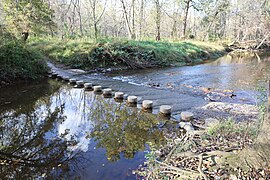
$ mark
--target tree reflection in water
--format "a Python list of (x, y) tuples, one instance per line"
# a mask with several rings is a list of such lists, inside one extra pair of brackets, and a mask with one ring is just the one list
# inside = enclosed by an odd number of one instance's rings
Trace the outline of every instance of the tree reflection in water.
[(120, 159), (120, 153), (124, 152), (123, 153), (125, 158), (133, 158), (136, 152), (145, 150), (146, 143), (157, 146), (161, 144), (164, 139), (163, 134), (158, 127), (159, 121), (155, 115), (139, 112), (131, 108), (126, 107), (121, 104), (117, 105), (113, 105), (110, 101), (104, 101), (98, 100), (94, 107), (96, 113), (92, 114), (91, 119), (98, 120), (91, 133), (90, 136), (94, 138), (98, 143), (98, 147), (106, 148), (106, 153), (108, 160), (112, 161), (116, 161)]
[[(126, 107), (123, 103), (118, 104), (112, 99), (106, 99), (91, 92), (85, 92), (81, 89), (73, 89), (68, 86), (64, 86), (61, 84), (53, 84), (56, 82), (50, 82), (49, 87), (54, 86), (54, 88), (49, 88), (48, 92), (40, 94), (33, 87), (33, 91), (29, 90), (25, 95), (33, 93), (38, 94), (36, 97), (30, 96), (21, 102), (16, 102), (16, 107), (0, 109), (0, 179), (15, 179), (38, 178), (42, 177), (51, 178), (69, 177), (72, 171), (76, 170), (76, 166), (82, 167), (84, 163), (96, 163), (90, 160), (98, 161), (94, 157), (87, 155), (89, 144), (93, 143), (92, 138), (96, 141), (98, 147), (106, 149), (107, 160), (116, 161), (120, 158), (120, 154), (123, 153), (125, 158), (133, 158), (135, 153), (139, 151), (144, 151), (148, 143), (158, 147), (163, 140), (163, 135), (161, 131), (158, 127), (159, 120), (153, 115), (145, 113), (140, 113), (137, 109)], [(21, 109), (26, 102), (30, 107)], [(20, 91), (23, 89), (19, 89), (15, 91)]]
[(55, 127), (55, 123), (60, 122), (65, 120), (65, 116), (63, 116), (63, 107), (58, 107), (52, 112), (50, 112), (43, 118), (44, 111), (38, 110), (30, 114), (26, 114), (15, 116), (11, 113), (4, 114), (1, 118), (0, 130), (1, 132), (0, 137), (0, 160), (1, 164), (0, 169), (1, 173), (0, 177), (4, 179), (11, 178), (20, 178), (44, 176), (51, 176), (50, 172), (53, 168), (60, 167), (65, 162), (74, 156), (69, 152), (67, 147), (77, 142), (68, 141), (64, 139), (64, 135), (58, 138)]
[[(66, 118), (64, 114), (64, 106), (60, 105), (50, 109), (51, 103), (50, 98), (52, 93), (59, 90), (62, 84), (52, 81), (43, 81), (33, 85), (28, 85), (12, 89), (1, 89), (1, 94), (6, 96), (1, 96), (1, 98), (10, 101), (10, 106), (1, 106), (0, 113), (0, 179), (20, 179), (44, 177), (50, 177), (55, 176), (52, 170), (59, 172), (69, 164), (63, 162), (66, 162), (70, 160), (74, 155), (71, 151), (68, 150), (68, 146), (77, 143), (74, 141), (69, 141), (65, 139), (65, 135), (59, 136), (57, 133), (56, 124), (64, 122)], [(5, 92), (13, 92), (9, 94)], [(19, 101), (20, 98), (23, 101)]]

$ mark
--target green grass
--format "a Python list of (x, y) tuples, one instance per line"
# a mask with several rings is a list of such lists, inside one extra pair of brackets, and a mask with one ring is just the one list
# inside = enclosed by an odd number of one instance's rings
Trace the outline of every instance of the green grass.
[(253, 123), (247, 124), (249, 123), (243, 122), (239, 123), (235, 122), (232, 118), (228, 118), (227, 120), (220, 121), (219, 123), (211, 127), (207, 130), (207, 134), (211, 136), (224, 135), (228, 135), (237, 137), (239, 135), (247, 135), (251, 137), (255, 137), (257, 135), (257, 131), (258, 127)]
[(47, 67), (45, 63), (39, 54), (27, 49), (20, 41), (16, 39), (11, 35), (6, 32), (2, 29), (0, 32), (0, 40), (1, 38), (0, 45), (0, 85), (3, 83), (11, 83), (18, 79), (22, 80), (31, 79), (36, 79), (44, 75), (47, 71)]
[(107, 67), (128, 66), (132, 68), (155, 66), (184, 65), (203, 62), (203, 60), (216, 58), (224, 54), (224, 47), (214, 44), (193, 41), (177, 42), (167, 42), (163, 41), (159, 42), (153, 41), (138, 41), (122, 40), (102, 39), (97, 42), (89, 40), (63, 40), (46, 38), (48, 39), (36, 39), (31, 42), (29, 46), (32, 50), (40, 52), (52, 60), (56, 62), (78, 68), (89, 69), (99, 67)]
[(221, 55), (224, 49), (220, 46), (217, 46), (213, 44), (210, 45), (205, 43), (193, 41), (177, 42), (160, 42), (142, 41), (138, 42), (134, 41), (129, 43), (132, 45), (139, 46), (145, 49), (152, 50), (155, 52), (156, 57), (158, 61), (165, 65), (167, 65), (170, 63), (174, 64), (175, 63), (197, 63), (202, 61), (203, 60), (208, 59), (215, 58)]

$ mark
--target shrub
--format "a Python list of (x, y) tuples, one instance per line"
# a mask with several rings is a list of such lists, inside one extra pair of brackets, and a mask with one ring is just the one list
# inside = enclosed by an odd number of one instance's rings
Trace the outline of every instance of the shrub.
[(10, 83), (17, 79), (35, 79), (41, 76), (47, 71), (47, 67), (46, 65), (39, 54), (29, 50), (25, 48), (24, 44), (2, 29), (0, 32), (0, 40), (1, 38), (0, 45), (0, 81), (2, 82), (6, 82)]

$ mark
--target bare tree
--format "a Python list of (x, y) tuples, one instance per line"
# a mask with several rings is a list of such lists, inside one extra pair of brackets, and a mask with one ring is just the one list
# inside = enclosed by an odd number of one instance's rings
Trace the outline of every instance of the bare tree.
[[(209, 22), (205, 35), (203, 38), (204, 41), (207, 37), (208, 35), (209, 37), (209, 32), (214, 23), (218, 16), (219, 15), (221, 14), (222, 17), (222, 13), (224, 13), (229, 5), (229, 2), (227, 1), (219, 1), (221, 2), (216, 2), (216, 5), (213, 10), (209, 11), (212, 13), (213, 11), (213, 15), (210, 15)], [(224, 20), (223, 18), (222, 20)]]
[[(264, 43), (269, 41), (268, 33), (270, 28), (270, 0), (260, 0), (256, 1), (250, 0), (237, 0), (233, 1), (227, 0), (169, 0), (164, 1), (160, 0), (62, 0), (58, 1), (52, 0), (44, 0), (48, 5), (49, 9), (54, 9), (51, 18), (56, 23), (56, 27), (49, 27), (46, 34), (56, 35), (58, 34), (63, 37), (92, 36), (97, 40), (99, 36), (114, 37), (126, 37), (131, 39), (152, 37), (157, 40), (169, 38), (187, 38), (190, 29), (195, 36), (194, 38), (201, 40), (229, 39), (237, 41), (258, 41), (257, 45), (268, 36)], [(1, 3), (0, 4), (0, 19), (3, 25), (7, 23), (5, 14), (1, 10)], [(0, 0), (0, 3), (8, 0)]]
[(141, 0), (140, 9), (140, 16), (139, 27), (139, 31), (140, 37), (142, 40), (143, 34), (142, 27), (144, 19), (144, 3), (145, 5), (144, 1), (146, 0)]
[(161, 40), (160, 25), (161, 27), (161, 8), (160, 1), (158, 0), (153, 1), (155, 2), (156, 14), (155, 20), (156, 22), (156, 40), (159, 41)]
[[(124, 15), (126, 25), (128, 32), (129, 38), (131, 39), (135, 39), (135, 33), (131, 27), (130, 22), (129, 15), (128, 13), (126, 4), (124, 0), (120, 0), (120, 2), (121, 2)], [(135, 0), (131, 0), (133, 1)]]
[(92, 11), (92, 15), (94, 27), (94, 34), (96, 41), (98, 37), (98, 23), (99, 23), (101, 19), (104, 14), (107, 2), (106, 0), (105, 3), (106, 4), (104, 4), (102, 12), (98, 15), (97, 14), (97, 0), (89, 0), (89, 2), (91, 6)]
[(167, 12), (167, 10), (162, 7), (161, 8), (164, 13), (173, 21), (170, 35), (172, 36), (170, 37), (174, 39), (177, 35), (177, 25), (179, 17), (179, 9), (181, 8), (177, 7), (177, 3), (175, 0), (173, 6), (176, 7), (176, 11), (175, 8), (171, 13), (171, 14)]
[(192, 0), (186, 0), (184, 1), (185, 5), (184, 15), (183, 24), (183, 38), (186, 38), (186, 36), (187, 22), (188, 16), (191, 5)]

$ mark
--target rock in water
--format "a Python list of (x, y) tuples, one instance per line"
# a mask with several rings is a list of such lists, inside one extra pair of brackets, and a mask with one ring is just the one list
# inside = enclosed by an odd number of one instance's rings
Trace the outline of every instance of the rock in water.
[(144, 100), (142, 103), (142, 107), (145, 109), (152, 109), (153, 107), (153, 101), (149, 100)]
[(164, 105), (160, 106), (160, 113), (164, 114), (165, 115), (170, 115), (171, 113), (171, 111), (172, 107), (168, 105)]
[(193, 119), (194, 115), (193, 113), (189, 112), (182, 112), (181, 115), (181, 119), (185, 121), (191, 121)]
[(124, 99), (124, 93), (122, 92), (116, 92), (114, 98), (117, 99)]
[(128, 96), (128, 102), (131, 103), (137, 103), (137, 96)]
[(95, 92), (102, 92), (102, 86), (95, 86), (93, 87), (94, 91)]

